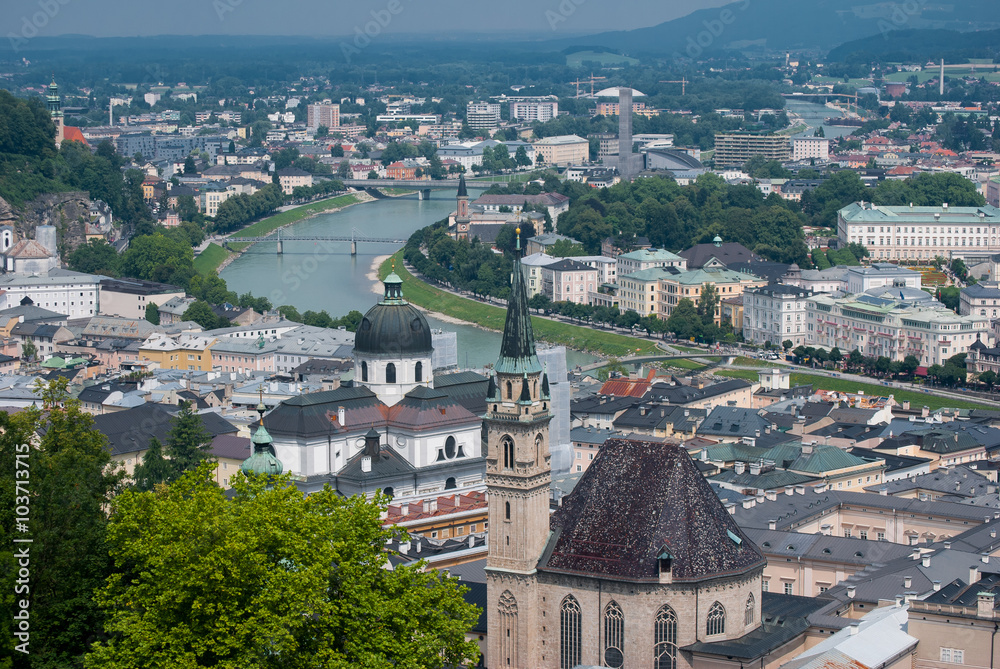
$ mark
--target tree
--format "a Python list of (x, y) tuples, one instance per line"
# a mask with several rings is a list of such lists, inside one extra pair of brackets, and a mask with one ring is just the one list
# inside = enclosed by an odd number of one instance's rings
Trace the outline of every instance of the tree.
[(342, 145), (338, 143), (335, 143), (331, 145), (330, 151), (331, 157), (344, 157), (344, 150)]
[(166, 452), (170, 459), (172, 472), (169, 480), (175, 480), (183, 473), (194, 469), (203, 462), (212, 458), (210, 449), (212, 436), (204, 427), (201, 417), (193, 411), (191, 402), (182, 401), (180, 405), (181, 409), (175, 418), (167, 439)]
[(229, 141), (227, 153), (233, 154), (237, 151), (236, 150), (235, 142), (232, 140)]
[(328, 136), (329, 132), (329, 128), (324, 125), (319, 125), (315, 134), (315, 138), (320, 138)]
[(156, 437), (150, 439), (148, 450), (143, 454), (142, 461), (134, 468), (132, 477), (136, 489), (142, 491), (153, 490), (155, 486), (170, 480), (173, 472), (173, 463), (164, 457), (162, 445)]
[(705, 283), (702, 288), (699, 298), (697, 308), (697, 312), (704, 325), (711, 325), (715, 323), (716, 311), (720, 302), (719, 296), (714, 284)]
[(22, 345), (21, 357), (28, 362), (32, 362), (37, 354), (37, 348), (31, 339), (27, 339)]
[[(9, 596), (0, 597), (0, 615), (13, 621), (15, 612), (15, 581), (19, 569), (14, 556), (18, 548), (29, 544), (14, 544), (15, 517), (29, 516), (29, 534), (18, 534), (16, 538), (30, 537), (30, 591), (21, 591), (24, 599), (30, 600), (30, 666), (35, 667), (83, 667), (82, 659), (92, 643), (101, 639), (104, 617), (93, 598), (94, 590), (104, 585), (112, 567), (106, 542), (107, 510), (122, 480), (120, 469), (113, 465), (104, 435), (94, 429), (93, 417), (81, 410), (79, 401), (68, 396), (66, 378), (34, 386), (41, 397), (42, 409), (30, 408), (16, 413), (0, 415), (0, 538), (9, 549), (0, 553), (0, 584)], [(8, 633), (0, 643), (0, 658), (15, 657), (13, 635)], [(16, 506), (29, 506), (30, 512), (15, 512)], [(31, 472), (23, 477), (17, 471)]]
[(997, 381), (997, 374), (991, 370), (986, 370), (978, 375), (979, 382), (985, 385), (988, 390), (992, 390)]
[(531, 297), (528, 302), (528, 306), (530, 309), (534, 309), (540, 312), (546, 309), (548, 309), (551, 304), (551, 300), (545, 293), (539, 292)]
[(115, 277), (118, 276), (119, 258), (117, 251), (103, 239), (91, 239), (85, 244), (80, 245), (69, 254), (68, 261), (70, 269), (80, 272), (92, 274), (103, 274)]
[(138, 666), (237, 666), (249, 669), (320, 666), (335, 668), (407, 666), (412, 667), (468, 666), (479, 658), (477, 643), (464, 638), (480, 615), (477, 607), (464, 601), (462, 584), (436, 570), (426, 570), (424, 563), (388, 567), (386, 544), (402, 532), (382, 525), (385, 496), (342, 498), (329, 487), (305, 496), (287, 479), (234, 476), (232, 499), (212, 482), (211, 466), (206, 464), (164, 489), (153, 492), (125, 492), (114, 501), (108, 535), (115, 572), (97, 598), (108, 615), (108, 640), (95, 646), (88, 660), (89, 666), (113, 669)]
[(829, 358), (830, 361), (839, 364), (843, 359), (842, 353), (838, 347), (835, 347), (830, 351)]
[(194, 160), (192, 156), (188, 155), (185, 160), (184, 165), (184, 175), (191, 175), (197, 173), (197, 168)]
[(155, 303), (150, 302), (146, 307), (145, 312), (145, 319), (153, 325), (160, 325), (160, 315), (158, 305)]
[(701, 333), (701, 319), (696, 307), (689, 298), (682, 298), (674, 308), (666, 322), (667, 330), (682, 338), (698, 337)]
[(598, 370), (598, 380), (604, 382), (616, 374), (628, 376), (628, 369), (617, 357), (611, 357), (608, 360), (606, 365)]
[(793, 347), (793, 342), (787, 339), (782, 342), (782, 347), (786, 353)]
[(372, 180), (380, 179), (379, 178), (378, 172), (374, 170), (370, 170), (367, 176), (367, 179)]
[(219, 326), (219, 320), (208, 303), (201, 300), (197, 300), (188, 307), (182, 315), (182, 320), (187, 321), (193, 321), (197, 323), (207, 330), (214, 329)]

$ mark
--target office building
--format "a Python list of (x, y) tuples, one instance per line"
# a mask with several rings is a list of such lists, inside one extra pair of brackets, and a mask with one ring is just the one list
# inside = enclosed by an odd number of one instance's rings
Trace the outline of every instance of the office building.
[(554, 165), (563, 166), (583, 163), (589, 161), (589, 140), (575, 135), (549, 136), (534, 144), (536, 156), (542, 158), (545, 165)]
[(327, 102), (323, 103), (311, 104), (307, 106), (307, 124), (308, 128), (314, 131), (320, 126), (326, 126), (328, 129), (340, 126), (340, 105)]
[(795, 161), (814, 159), (821, 161), (827, 161), (829, 158), (829, 139), (820, 137), (809, 137), (797, 136), (791, 138), (792, 160)]
[(806, 307), (809, 299), (813, 297), (812, 291), (793, 286), (776, 284), (746, 290), (743, 294), (743, 325), (744, 341), (756, 344), (763, 344), (769, 341), (772, 345), (780, 347), (784, 341), (789, 340), (796, 346), (805, 344), (807, 319)]
[(548, 100), (544, 101), (519, 101), (510, 103), (510, 119), (531, 122), (544, 122), (555, 118), (558, 114), (558, 102), (554, 100)]
[(474, 130), (490, 129), (499, 127), (501, 112), (501, 105), (498, 103), (470, 102), (467, 105), (467, 115), (466, 119), (469, 127)]

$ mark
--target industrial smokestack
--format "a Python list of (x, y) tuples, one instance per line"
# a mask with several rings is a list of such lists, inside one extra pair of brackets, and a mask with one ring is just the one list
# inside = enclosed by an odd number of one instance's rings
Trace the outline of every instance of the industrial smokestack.
[(623, 180), (632, 180), (632, 123), (633, 101), (633, 90), (628, 87), (619, 87), (619, 172)]
[(940, 81), (939, 83), (940, 95), (943, 99), (945, 93), (944, 82), (944, 75), (945, 71), (944, 64), (944, 60), (942, 58), (940, 68)]

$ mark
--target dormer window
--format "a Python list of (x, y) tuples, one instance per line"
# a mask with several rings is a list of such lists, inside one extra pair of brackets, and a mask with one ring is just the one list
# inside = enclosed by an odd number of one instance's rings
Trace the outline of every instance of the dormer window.
[(665, 544), (659, 549), (657, 556), (659, 571), (660, 574), (670, 574), (672, 567), (672, 561), (674, 557)]

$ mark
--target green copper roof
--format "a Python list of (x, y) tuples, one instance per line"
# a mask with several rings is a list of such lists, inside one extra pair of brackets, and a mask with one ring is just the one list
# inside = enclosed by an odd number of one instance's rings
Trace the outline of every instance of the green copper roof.
[(510, 299), (508, 303), (506, 318), (499, 358), (495, 366), (495, 371), (499, 373), (511, 374), (538, 373), (542, 371), (542, 367), (537, 357), (528, 307), (528, 301), (519, 257), (514, 262)]
[(247, 474), (278, 476), (283, 472), (283, 466), (280, 460), (276, 457), (272, 444), (272, 438), (261, 422), (251, 440), (255, 452), (241, 464), (241, 471)]

